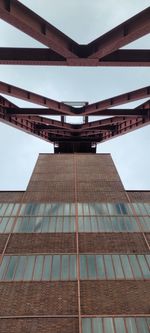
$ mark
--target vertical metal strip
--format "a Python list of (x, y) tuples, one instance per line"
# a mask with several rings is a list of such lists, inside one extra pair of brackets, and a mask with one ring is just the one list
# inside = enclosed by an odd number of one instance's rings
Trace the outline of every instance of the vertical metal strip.
[(79, 328), (79, 333), (82, 333), (82, 329), (81, 312), (81, 307), (80, 290), (80, 265), (79, 248), (79, 240), (78, 223), (78, 204), (77, 187), (77, 165), (76, 154), (73, 155), (74, 161), (74, 182), (75, 198), (74, 196), (75, 202), (75, 216), (76, 234), (76, 247), (77, 265), (77, 282), (78, 300), (78, 310)]

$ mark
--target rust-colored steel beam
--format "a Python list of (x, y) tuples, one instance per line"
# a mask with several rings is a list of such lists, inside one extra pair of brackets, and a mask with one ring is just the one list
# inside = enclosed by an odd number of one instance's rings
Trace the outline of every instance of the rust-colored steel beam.
[[(46, 108), (21, 108), (9, 107), (9, 104), (8, 107), (6, 111), (8, 115), (17, 116), (22, 116), (20, 117), (26, 116), (41, 115), (62, 115), (62, 113), (60, 113), (54, 110)], [(140, 109), (107, 109), (100, 111), (100, 112), (93, 115), (94, 116), (100, 115), (101, 116), (133, 116), (137, 117), (146, 114), (142, 106)], [(75, 115), (77, 115), (79, 111), (80, 114), (81, 109), (76, 108), (76, 114), (72, 114)]]
[(43, 44), (48, 47), (62, 56), (66, 58), (73, 57), (77, 57), (76, 53), (78, 48), (78, 44), (71, 39), (45, 20), (28, 8), (16, 0), (0, 0), (0, 18), (4, 20), (8, 23), (19, 29), (25, 33)]
[(91, 58), (95, 58), (99, 59), (109, 54), (126, 45), (147, 34), (150, 32), (150, 7), (149, 7), (144, 10), (126, 21), (105, 34), (88, 44), (87, 48), (88, 48), (89, 57)]
[(91, 115), (96, 114), (102, 110), (104, 110), (108, 108), (115, 107), (115, 106), (131, 102), (144, 98), (146, 98), (150, 96), (150, 86), (126, 93), (98, 102), (91, 104), (88, 105), (84, 107), (84, 112), (79, 115), (81, 115), (85, 116), (86, 115)]
[(62, 103), (48, 98), (34, 93), (17, 87), (0, 81), (0, 93), (1, 93), (18, 98), (25, 100), (29, 102), (34, 103), (47, 107), (54, 109), (54, 110), (62, 113), (63, 114), (72, 115), (71, 107)]
[(6, 124), (11, 126), (12, 127), (16, 128), (22, 131), (35, 136), (42, 139), (47, 141), (50, 142), (49, 138), (48, 133), (44, 132), (40, 133), (41, 132), (36, 132), (34, 128), (34, 124), (30, 121), (26, 119), (19, 119), (11, 117), (12, 116), (8, 117), (5, 113), (3, 113), (1, 106), (0, 108), (0, 121)]
[(100, 141), (98, 142), (103, 142), (119, 136), (122, 135), (126, 134), (130, 132), (138, 129), (145, 126), (150, 124), (150, 114), (148, 111), (147, 116), (148, 117), (140, 118), (134, 118), (131, 120), (125, 119), (127, 120), (123, 122), (119, 124), (118, 123), (117, 129), (113, 132), (108, 132), (102, 133), (102, 137)]
[(2, 47), (0, 50), (0, 64), (13, 65), (31, 65), (62, 66), (90, 66), (88, 67), (95, 66), (150, 66), (150, 50), (118, 50), (109, 55), (102, 58), (97, 62), (97, 59), (81, 58), (75, 58), (67, 59), (57, 54), (49, 49), (41, 48), (16, 48)]
[(120, 66), (133, 67), (138, 66), (142, 67), (150, 66), (150, 50), (136, 49), (131, 50), (127, 49), (122, 49), (124, 50), (118, 50), (100, 59), (99, 60), (98, 66)]

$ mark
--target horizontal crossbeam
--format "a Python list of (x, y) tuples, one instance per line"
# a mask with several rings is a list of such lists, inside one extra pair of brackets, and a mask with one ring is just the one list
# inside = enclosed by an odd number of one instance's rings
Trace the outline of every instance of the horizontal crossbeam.
[[(5, 111), (9, 115), (15, 116), (15, 115), (23, 117), (23, 116), (44, 115), (58, 115), (62, 116), (61, 115), (63, 114), (59, 112), (48, 108), (19, 108), (10, 107), (8, 106)], [(139, 109), (108, 109), (102, 110), (98, 113), (92, 115), (95, 116), (99, 115), (102, 116), (128, 116), (137, 117), (142, 115), (142, 117), (145, 113), (144, 109), (142, 107)], [(73, 113), (73, 115), (80, 115), (81, 109), (76, 108), (76, 114)]]
[(0, 64), (13, 65), (32, 65), (61, 66), (86, 66), (90, 67), (95, 66), (136, 66), (150, 66), (150, 50), (118, 50), (109, 55), (102, 58), (97, 62), (97, 58), (77, 58), (73, 57), (68, 59), (61, 56), (57, 54), (49, 49), (41, 48), (14, 48), (2, 47), (0, 50)]

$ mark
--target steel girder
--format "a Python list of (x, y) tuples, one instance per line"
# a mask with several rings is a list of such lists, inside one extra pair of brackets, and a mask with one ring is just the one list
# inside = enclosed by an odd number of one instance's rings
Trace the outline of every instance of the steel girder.
[(0, 47), (0, 64), (7, 65), (30, 65), (61, 66), (88, 66), (92, 67), (97, 66), (101, 67), (106, 66), (116, 67), (120, 66), (126, 66), (130, 67), (141, 66), (146, 67), (150, 66), (150, 50), (142, 50), (138, 49), (130, 50), (118, 50), (108, 55), (101, 58), (95, 64), (95, 59), (87, 58), (73, 58), (69, 61), (55, 53), (49, 49), (35, 48), (37, 49), (31, 48), (18, 48)]
[[(12, 96), (18, 97), (44, 106), (50, 104), (55, 109), (43, 108), (44, 109), (38, 108), (19, 108), (4, 97), (0, 95), (0, 115), (1, 121), (34, 135), (51, 143), (62, 142), (90, 142), (96, 144), (129, 132), (146, 125), (150, 124), (150, 100), (147, 101), (141, 104), (136, 108), (132, 109), (109, 109), (110, 106), (120, 105), (129, 102), (141, 99), (150, 96), (150, 87), (147, 87), (107, 99), (90, 105), (86, 105), (81, 108), (73, 107), (63, 103), (60, 103), (43, 96), (35, 94), (17, 87), (12, 86), (2, 82), (0, 84), (0, 92)], [(64, 121), (64, 116), (62, 116), (62, 109), (64, 114), (79, 115), (86, 116), (86, 122), (82, 124), (70, 124)], [(106, 115), (112, 117), (96, 121), (88, 121), (87, 113), (89, 115)], [(43, 116), (46, 115), (53, 114), (61, 115), (61, 121), (54, 120)], [(67, 113), (65, 110), (66, 107)]]
[(0, 0), (0, 17), (4, 20), (43, 44), (50, 49), (30, 49), (30, 50), (22, 48), (0, 48), (0, 64), (12, 64), (45, 65), (86, 66), (150, 66), (150, 55), (149, 50), (117, 50), (120, 48), (134, 41), (150, 32), (150, 7), (149, 7), (98, 38), (87, 45), (82, 45), (77, 43), (39, 16), (16, 0)]

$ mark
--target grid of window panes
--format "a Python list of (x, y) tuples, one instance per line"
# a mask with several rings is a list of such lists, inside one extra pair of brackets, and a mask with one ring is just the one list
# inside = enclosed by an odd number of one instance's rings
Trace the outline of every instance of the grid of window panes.
[[(75, 254), (63, 254), (61, 255), (5, 255), (0, 266), (0, 280), (9, 281), (13, 281), (46, 280), (50, 281), (57, 280), (77, 280), (76, 266), (77, 262)], [(150, 279), (150, 255), (80, 255), (80, 280), (97, 280), (108, 279), (112, 280), (123, 279)]]
[[(0, 233), (7, 233), (11, 232), (15, 233), (58, 232), (75, 232), (75, 203), (35, 203), (17, 204), (9, 203), (0, 203)], [(123, 203), (114, 204), (110, 203), (78, 203), (78, 216), (79, 232), (150, 232), (150, 204), (146, 203), (133, 203), (132, 205)], [(135, 211), (138, 218), (134, 216)], [(15, 217), (17, 214), (17, 220)]]
[(125, 317), (127, 318), (118, 317), (110, 318), (112, 317), (109, 317), (105, 318), (83, 318), (82, 321), (82, 332), (85, 333), (149, 333), (150, 331), (150, 317), (135, 317), (137, 318), (131, 317)]

